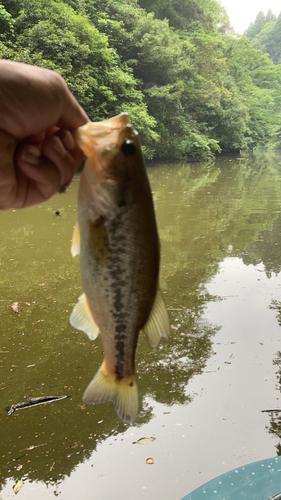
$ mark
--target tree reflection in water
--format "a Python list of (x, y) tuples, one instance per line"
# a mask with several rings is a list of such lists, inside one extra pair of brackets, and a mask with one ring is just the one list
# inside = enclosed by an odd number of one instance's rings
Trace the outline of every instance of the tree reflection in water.
[[(111, 436), (124, 432), (128, 427), (116, 417), (111, 404), (91, 406), (84, 405), (82, 399), (84, 389), (100, 364), (103, 356), (100, 338), (92, 344), (82, 332), (74, 331), (69, 324), (70, 313), (81, 291), (79, 263), (70, 256), (70, 243), (76, 212), (77, 180), (64, 197), (58, 196), (40, 207), (0, 213), (0, 222), (4, 236), (0, 249), (0, 282), (2, 287), (0, 317), (2, 332), (0, 342), (1, 361), (0, 366), (1, 426), (0, 483), (3, 487), (8, 478), (18, 479), (23, 476), (31, 481), (57, 482), (70, 475), (77, 465), (90, 457), (99, 444)], [(149, 169), (162, 246), (161, 285), (170, 314), (172, 327), (170, 342), (161, 344), (160, 348), (152, 351), (141, 336), (137, 356), (140, 398), (140, 415), (135, 425), (140, 427), (154, 417), (153, 401), (170, 407), (175, 404), (189, 404), (192, 400), (187, 384), (194, 375), (202, 372), (212, 352), (212, 339), (220, 327), (204, 321), (203, 316), (209, 301), (219, 301), (220, 297), (209, 295), (206, 284), (217, 274), (219, 264), (226, 256), (241, 257), (245, 264), (263, 262), (267, 274), (280, 271), (280, 232), (281, 168), (279, 159), (265, 156), (258, 159), (250, 157), (242, 162), (229, 158), (206, 164), (155, 165)], [(67, 394), (72, 397), (52, 405), (33, 408), (7, 416), (3, 408), (27, 398), (55, 394)], [(15, 314), (9, 305), (17, 300), (23, 312)], [(277, 432), (272, 424), (270, 432)], [(61, 217), (54, 215), (58, 209)]]

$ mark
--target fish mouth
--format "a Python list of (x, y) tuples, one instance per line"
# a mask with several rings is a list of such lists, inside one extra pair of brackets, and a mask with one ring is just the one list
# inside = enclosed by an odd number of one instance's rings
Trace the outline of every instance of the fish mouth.
[(124, 112), (114, 117), (98, 122), (90, 122), (78, 128), (74, 133), (75, 138), (79, 146), (88, 157), (93, 156), (91, 153), (94, 147), (96, 153), (101, 149), (105, 149), (108, 151), (118, 145), (120, 133), (126, 128), (133, 130), (133, 127), (130, 125), (129, 114)]
[(98, 122), (92, 122), (85, 125), (79, 128), (78, 130), (87, 132), (92, 136), (96, 138), (103, 137), (113, 132), (114, 131), (118, 131), (122, 130), (125, 126), (129, 124), (129, 114), (124, 112), (114, 117)]
[(94, 171), (96, 178), (110, 179), (114, 181), (118, 181), (122, 178), (123, 180), (129, 176), (132, 169), (127, 167), (132, 163), (132, 158), (141, 151), (140, 143), (138, 133), (130, 123), (129, 116), (127, 113), (122, 113), (114, 117), (100, 122), (90, 122), (76, 130), (74, 134), (76, 142), (87, 158), (91, 158), (92, 162), (86, 164), (89, 180)]

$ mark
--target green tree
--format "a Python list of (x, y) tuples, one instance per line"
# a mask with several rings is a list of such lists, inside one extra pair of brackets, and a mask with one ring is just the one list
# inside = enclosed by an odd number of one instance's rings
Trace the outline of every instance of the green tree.
[[(136, 2), (122, 3), (116, 1), (95, 3), (87, 0), (88, 15), (92, 22), (107, 34), (110, 46), (116, 48), (123, 62), (131, 67), (142, 91), (150, 114), (157, 119), (157, 129), (160, 139), (155, 150), (157, 157), (184, 157), (188, 155), (211, 155), (220, 150), (217, 141), (202, 133), (202, 125), (197, 126), (197, 103), (192, 107), (193, 96), (197, 95), (197, 102), (206, 102), (211, 106), (213, 101), (217, 106), (221, 90), (216, 87), (218, 81), (221, 88), (221, 81), (219, 74), (218, 59), (222, 57), (221, 46), (219, 57), (217, 48), (221, 44), (220, 40), (208, 35), (210, 43), (208, 48), (208, 39), (204, 39), (204, 28), (211, 32), (215, 28), (211, 15), (193, 1), (177, 2), (153, 2), (147, 6), (149, 13), (144, 10), (144, 2), (140, 2), (141, 8), (137, 8)], [(189, 31), (193, 25), (194, 37), (187, 37), (187, 26)], [(168, 8), (170, 18), (165, 20)]]
[(247, 146), (252, 148), (266, 145), (273, 136), (276, 126), (280, 120), (280, 93), (281, 87), (280, 72), (279, 68), (274, 65), (267, 54), (255, 49), (251, 45), (250, 40), (243, 36), (236, 39), (232, 37), (225, 37), (226, 47), (225, 52), (228, 63), (228, 70), (230, 78), (230, 84), (229, 91), (234, 84), (235, 90), (244, 106), (246, 106), (248, 118), (246, 124), (245, 138)]
[(247, 29), (244, 34), (249, 38), (252, 39), (259, 33), (260, 33), (264, 26), (266, 22), (266, 17), (262, 10), (257, 15), (255, 21), (250, 23), (249, 27)]
[(266, 16), (265, 16), (263, 12), (261, 11), (258, 13), (254, 22), (255, 23), (250, 23), (249, 27), (245, 30), (244, 35), (248, 37), (250, 39), (254, 39), (263, 30), (267, 23), (275, 22), (277, 18), (274, 14), (273, 14), (271, 9), (269, 9)]
[(276, 21), (272, 21), (265, 25), (263, 29), (252, 41), (254, 47), (268, 53), (275, 64), (280, 64), (281, 62), (281, 17), (280, 15)]
[(3, 46), (1, 56), (23, 62), (49, 68), (58, 71), (65, 79), (69, 87), (88, 114), (92, 120), (99, 120), (123, 111), (129, 111), (134, 124), (138, 127), (147, 150), (148, 155), (152, 154), (153, 143), (157, 140), (157, 135), (154, 131), (155, 121), (153, 117), (149, 116), (140, 90), (138, 89), (131, 70), (127, 68), (122, 68), (119, 57), (115, 50), (108, 47), (107, 37), (90, 24), (87, 18), (77, 13), (62, 1), (48, 0), (22, 0), (20, 13), (14, 22), (16, 37), (13, 54), (5, 52)]
[(252, 43), (253, 47), (263, 52), (267, 52), (272, 59), (273, 59), (274, 55), (270, 42), (273, 34), (276, 23), (276, 21), (272, 21), (268, 23), (267, 23), (261, 31), (261, 32), (256, 35), (252, 40)]
[[(264, 145), (273, 138), (278, 143), (281, 99), (281, 66), (272, 63), (267, 55), (252, 47), (249, 38), (226, 34), (231, 30), (226, 12), (216, 0), (108, 0), (1, 0), (0, 5), (0, 57), (35, 64), (56, 70), (64, 77), (73, 93), (93, 120), (99, 120), (124, 111), (128, 111), (141, 136), (146, 156), (150, 158), (183, 158), (190, 156), (210, 158), (220, 151), (231, 151)], [(268, 51), (270, 37), (270, 54), (275, 63), (279, 61), (281, 41), (280, 21), (269, 10), (267, 16), (260, 12), (253, 26), (256, 35), (252, 42)]]
[(8, 39), (13, 37), (14, 33), (14, 21), (10, 13), (6, 11), (6, 10), (3, 5), (0, 4), (0, 40), (4, 41)]

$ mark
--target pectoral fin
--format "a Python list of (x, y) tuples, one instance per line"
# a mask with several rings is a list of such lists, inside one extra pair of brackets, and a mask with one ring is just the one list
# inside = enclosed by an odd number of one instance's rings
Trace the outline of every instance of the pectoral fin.
[(158, 287), (157, 293), (155, 299), (151, 313), (147, 322), (142, 330), (146, 334), (149, 345), (153, 348), (157, 347), (161, 339), (162, 338), (169, 339), (170, 331), (170, 325), (169, 318), (163, 298), (160, 288)]
[(95, 340), (99, 333), (99, 329), (93, 318), (88, 305), (87, 299), (85, 294), (82, 294), (79, 298), (79, 300), (72, 313), (70, 317), (70, 321), (71, 325), (75, 328), (83, 331), (89, 336), (90, 340)]
[(74, 257), (79, 254), (80, 254), (80, 229), (78, 221), (76, 221), (76, 223), (74, 227), (72, 240), (71, 251), (72, 256)]

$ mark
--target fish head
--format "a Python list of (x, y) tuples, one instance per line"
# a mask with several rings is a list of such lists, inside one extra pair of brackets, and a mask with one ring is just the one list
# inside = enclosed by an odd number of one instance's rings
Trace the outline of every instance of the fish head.
[(91, 182), (91, 176), (100, 179), (108, 179), (120, 182), (124, 182), (128, 181), (133, 177), (137, 171), (137, 164), (143, 163), (141, 147), (138, 133), (129, 122), (129, 117), (127, 113), (123, 113), (110, 119), (99, 122), (90, 122), (75, 131), (75, 138), (80, 148), (88, 158), (86, 165), (85, 174)]

